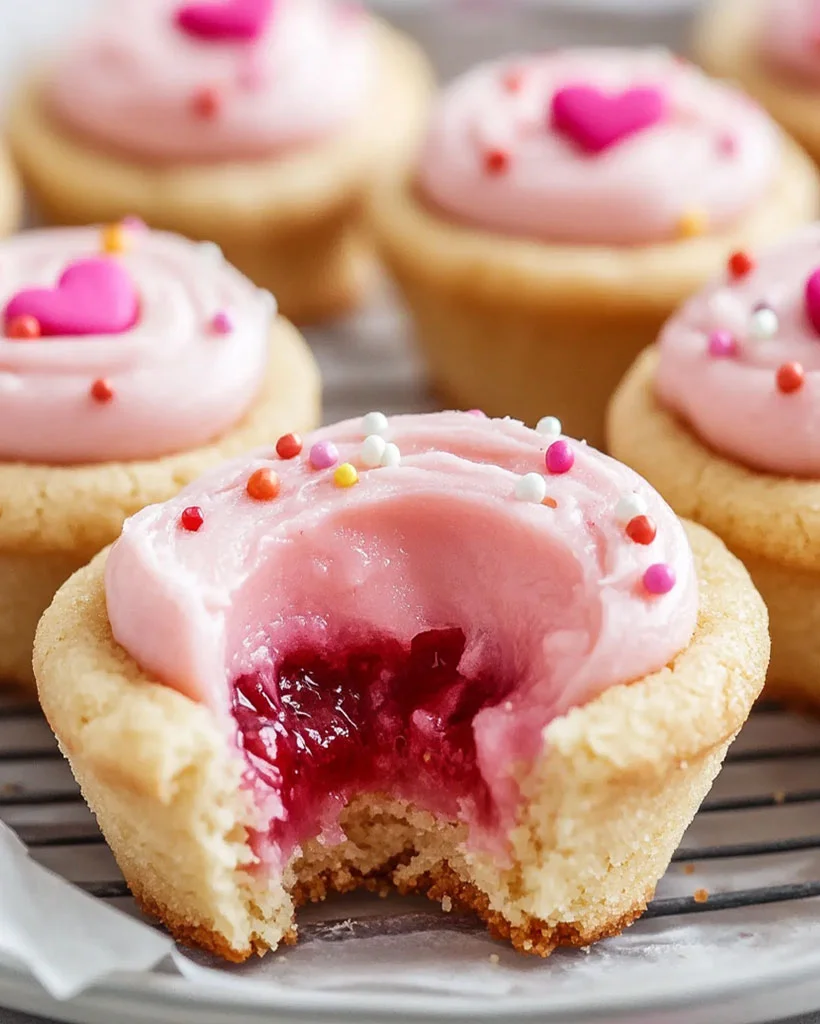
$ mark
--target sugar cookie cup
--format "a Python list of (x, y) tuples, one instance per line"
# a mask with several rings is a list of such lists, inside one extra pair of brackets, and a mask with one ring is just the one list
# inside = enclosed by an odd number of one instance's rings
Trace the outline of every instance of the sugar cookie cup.
[(22, 193), (19, 180), (8, 155), (4, 148), (0, 148), (0, 237), (5, 236), (15, 230), (19, 223), (22, 215)]
[(664, 329), (658, 345), (641, 354), (614, 395), (609, 412), (609, 440), (612, 451), (648, 479), (679, 514), (696, 520), (715, 532), (746, 565), (770, 610), (772, 655), (767, 692), (820, 705), (820, 450), (817, 444), (820, 403), (820, 370), (816, 300), (811, 297), (820, 233), (815, 225), (761, 255), (739, 279), (729, 273), (686, 304)]
[(712, 0), (705, 7), (696, 24), (694, 47), (696, 57), (710, 73), (733, 81), (758, 100), (783, 127), (802, 144), (816, 162), (820, 162), (820, 128), (817, 123), (816, 107), (820, 86), (820, 63), (817, 59), (817, 34), (816, 13), (805, 0), (766, 0), (760, 3), (751, 3), (746, 0)]
[[(732, 250), (770, 240), (816, 216), (818, 196), (817, 176), (806, 155), (744, 98), (669, 56), (648, 52), (594, 50), (568, 52), (480, 67), (446, 90), (433, 117), (425, 148), (414, 172), (378, 191), (373, 214), (382, 254), (409, 305), (433, 384), (448, 403), (498, 414), (507, 410), (533, 424), (547, 407), (560, 416), (570, 433), (601, 446), (606, 402), (626, 368), (679, 302), (715, 273)], [(640, 121), (618, 138), (611, 129), (620, 102)]]
[[(5, 272), (0, 287), (5, 326), (0, 346), (0, 681), (32, 686), (31, 650), (36, 623), (62, 581), (118, 535), (124, 520), (145, 505), (167, 499), (211, 465), (292, 429), (310, 428), (318, 420), (319, 386), (316, 365), (296, 329), (275, 313), (275, 304), (214, 254), (180, 238), (133, 228), (128, 253), (99, 257), (101, 231), (89, 228), (31, 232), (0, 245)], [(52, 287), (65, 268), (85, 267), (94, 292), (90, 308), (75, 291), (31, 291)], [(135, 297), (139, 307), (131, 327), (129, 304)], [(83, 324), (83, 316), (107, 318)]]
[[(295, 905), (378, 879), (478, 912), (493, 933), (523, 952), (547, 955), (558, 945), (585, 945), (621, 930), (640, 915), (762, 686), (769, 652), (765, 609), (741, 564), (707, 530), (681, 525), (643, 480), (587, 447), (562, 438), (548, 442), (574, 457), (573, 467), (543, 475), (546, 441), (520, 424), (453, 413), (336, 425), (309, 438), (302, 457), (285, 462), (267, 451), (223, 467), (171, 502), (131, 519), (118, 543), (66, 582), (40, 624), (34, 657), (45, 713), (141, 907), (162, 919), (176, 937), (236, 961), (296, 939)], [(258, 471), (277, 470), (282, 488), (262, 507), (244, 493)], [(630, 539), (625, 512), (641, 501), (657, 532), (651, 544)], [(217, 601), (227, 583), (242, 612), (219, 627), (201, 599)], [(194, 536), (169, 528), (193, 501), (203, 509), (204, 528)], [(299, 715), (310, 707), (311, 728), (334, 739), (300, 748)], [(580, 645), (551, 643), (553, 625), (572, 623)], [(255, 587), (262, 576), (279, 581), (273, 602)], [(220, 562), (200, 556), (210, 544), (237, 555)], [(266, 710), (277, 720), (275, 744), (265, 734)], [(342, 709), (346, 728), (334, 729), (334, 707)], [(602, 579), (600, 558), (619, 569)], [(244, 645), (242, 624), (257, 641)]]
[(155, 226), (219, 244), (230, 262), (277, 296), (282, 314), (300, 323), (335, 315), (359, 303), (375, 278), (373, 247), (365, 222), (365, 200), (375, 181), (406, 166), (418, 143), (432, 86), (431, 73), (417, 46), (377, 20), (333, 7), (325, 0), (281, 0), (253, 39), (211, 39), (207, 46), (175, 22), (180, 4), (169, 0), (109, 2), (87, 34), (52, 67), (23, 86), (8, 114), (12, 149), (37, 208), (52, 223), (77, 224), (112, 221), (134, 213)]

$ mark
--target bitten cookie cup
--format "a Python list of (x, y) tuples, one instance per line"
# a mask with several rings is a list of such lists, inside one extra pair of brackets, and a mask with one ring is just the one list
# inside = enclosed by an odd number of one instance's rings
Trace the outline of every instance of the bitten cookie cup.
[(418, 47), (390, 28), (341, 4), (334, 8), (323, 0), (285, 0), (271, 7), (270, 23), (249, 39), (211, 38), (204, 42), (176, 24), (183, 5), (171, 0), (119, 1), (103, 10), (104, 25), (52, 69), (24, 86), (8, 114), (12, 149), (33, 199), (49, 222), (71, 224), (110, 221), (134, 213), (155, 226), (219, 244), (229, 261), (276, 296), (283, 315), (300, 323), (339, 314), (359, 303), (376, 277), (373, 244), (365, 222), (366, 198), (377, 180), (401, 171), (417, 149), (432, 88), (432, 74)]
[[(761, 687), (768, 657), (767, 614), (742, 565), (707, 530), (681, 524), (641, 478), (575, 441), (535, 434), (518, 423), (453, 413), (386, 420), (378, 414), (321, 431), (284, 457), (265, 452), (223, 467), (172, 501), (132, 518), (119, 541), (65, 583), (39, 626), (34, 658), (40, 697), (49, 721), (141, 907), (163, 920), (177, 938), (236, 961), (296, 939), (295, 906), (361, 885), (390, 885), (479, 913), (491, 931), (523, 952), (547, 955), (558, 945), (584, 945), (622, 930), (641, 914)], [(184, 508), (196, 503), (204, 522), (194, 535), (183, 525)], [(228, 616), (219, 610), (226, 588), (233, 594)], [(259, 496), (260, 477), (276, 484)], [(207, 558), (215, 544), (226, 558)]]
[(533, 424), (546, 406), (554, 409), (571, 433), (601, 447), (606, 402), (631, 361), (652, 339), (675, 306), (719, 269), (730, 251), (773, 239), (816, 216), (818, 198), (817, 175), (805, 154), (743, 97), (666, 54), (604, 50), (569, 52), (481, 67), (450, 87), (441, 98), (415, 171), (377, 191), (373, 217), (382, 254), (408, 302), (433, 384), (448, 403), (498, 414), (507, 410)]
[(820, 161), (820, 127), (817, 123), (816, 109), (820, 86), (820, 63), (817, 59), (817, 12), (808, 0), (766, 0), (759, 2), (744, 0), (712, 0), (705, 7), (696, 25), (694, 48), (698, 60), (711, 73), (735, 82), (756, 98), (787, 131), (802, 144), (815, 161)]
[[(0, 287), (5, 327), (0, 339), (0, 676), (2, 683), (32, 686), (31, 651), (36, 623), (62, 582), (119, 534), (124, 519), (146, 505), (167, 499), (210, 466), (293, 428), (311, 429), (319, 417), (319, 380), (315, 363), (299, 333), (275, 312), (275, 303), (210, 251), (176, 237), (139, 228), (63, 229), (22, 234), (0, 246), (5, 272)], [(119, 255), (96, 255), (114, 241), (125, 250)]]
[(820, 701), (820, 370), (820, 227), (812, 224), (765, 252), (738, 254), (722, 275), (693, 297), (666, 323), (655, 347), (640, 356), (614, 396), (609, 413), (609, 439), (613, 452), (644, 475), (679, 513), (712, 529), (745, 563), (769, 607), (773, 648), (768, 686), (773, 694)]

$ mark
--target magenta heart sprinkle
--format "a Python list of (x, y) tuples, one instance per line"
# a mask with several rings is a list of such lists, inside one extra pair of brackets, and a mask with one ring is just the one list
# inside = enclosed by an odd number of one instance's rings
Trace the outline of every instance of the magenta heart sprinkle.
[(263, 34), (274, 11), (274, 0), (211, 0), (211, 2), (196, 2), (184, 4), (176, 10), (175, 21), (178, 27), (193, 37), (211, 42), (253, 42)]
[(551, 107), (551, 122), (555, 130), (563, 134), (586, 152), (597, 154), (662, 121), (667, 113), (666, 95), (657, 87), (636, 87), (620, 93), (606, 93), (594, 86), (581, 84), (561, 88), (554, 94)]

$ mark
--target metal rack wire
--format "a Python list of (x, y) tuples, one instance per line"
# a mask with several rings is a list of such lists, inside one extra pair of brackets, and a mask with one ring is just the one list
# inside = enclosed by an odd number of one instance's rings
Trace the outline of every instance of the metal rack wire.
[[(83, 800), (37, 707), (19, 697), (0, 697), (0, 818), (12, 825), (37, 860), (49, 854), (49, 867), (70, 877), (88, 893), (119, 904), (131, 898), (128, 889), (113, 867), (106, 866), (105, 877), (84, 877), (92, 867), (86, 862), (94, 850), (106, 847), (92, 817), (84, 811)], [(779, 858), (795, 853), (818, 850), (810, 878), (790, 879), (787, 866), (777, 884), (730, 887), (724, 891), (657, 898), (647, 908), (647, 920), (693, 914), (706, 915), (739, 908), (820, 897), (820, 833), (809, 831), (804, 834), (761, 840), (743, 835), (743, 812), (763, 811), (774, 816), (798, 805), (813, 805), (820, 810), (820, 789), (794, 788), (722, 797), (719, 791), (704, 803), (697, 818), (702, 821), (716, 815), (731, 815), (732, 825), (725, 827), (726, 841), (680, 847), (669, 869), (693, 873), (699, 863), (730, 860), (741, 865), (752, 858)], [(724, 772), (743, 765), (775, 766), (804, 761), (811, 777), (820, 759), (820, 726), (815, 742), (743, 746), (730, 752)], [(479, 926), (470, 919), (421, 913), (408, 913), (396, 918), (352, 920), (345, 932), (332, 931), (334, 940), (370, 934), (375, 930), (405, 931), (438, 928), (469, 930)], [(770, 706), (755, 713), (752, 720), (783, 721), (787, 712)], [(329, 926), (321, 923), (310, 926), (312, 937), (329, 937)], [(71, 855), (74, 869), (62, 870)]]

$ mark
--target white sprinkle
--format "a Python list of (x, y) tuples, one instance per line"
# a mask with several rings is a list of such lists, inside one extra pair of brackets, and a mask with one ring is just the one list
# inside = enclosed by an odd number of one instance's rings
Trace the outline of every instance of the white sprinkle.
[(266, 310), (271, 317), (276, 313), (278, 306), (275, 296), (268, 290), (259, 288), (259, 293)]
[(536, 431), (540, 434), (550, 437), (557, 437), (561, 435), (562, 431), (562, 425), (560, 420), (554, 416), (545, 416), (539, 420), (536, 426)]
[(636, 493), (630, 493), (622, 496), (618, 501), (615, 508), (615, 519), (622, 523), (626, 524), (637, 516), (645, 515), (648, 509), (646, 500), (640, 495)]
[(376, 434), (371, 434), (365, 438), (360, 450), (360, 460), (363, 466), (367, 468), (375, 468), (381, 465), (386, 446), (384, 439)]
[(764, 341), (772, 339), (777, 333), (779, 328), (779, 321), (777, 315), (773, 309), (766, 307), (753, 311), (749, 323), (749, 335), (753, 340), (760, 341)]
[(0, 393), (4, 393), (8, 394), (22, 390), (23, 384), (19, 376), (3, 371), (0, 375)]
[(442, 910), (446, 913), (451, 913), (453, 906), (451, 897), (449, 895), (445, 895), (441, 901)]
[(513, 705), (512, 701), (507, 700), (504, 704), (504, 710), (509, 713), (513, 710)]
[(515, 487), (515, 497), (522, 501), (540, 504), (546, 496), (547, 490), (547, 485), (543, 476), (537, 473), (528, 473), (519, 478)]
[(400, 465), (401, 461), (401, 454), (397, 445), (393, 443), (386, 443), (381, 460), (382, 467), (396, 467)]
[(362, 430), (365, 436), (373, 435), (386, 436), (388, 429), (388, 419), (382, 412), (374, 411), (365, 415), (362, 420)]
[(500, 956), (496, 953), (492, 953), (489, 957), (489, 962), (494, 966), (500, 964)]
[(204, 258), (216, 264), (221, 263), (224, 259), (223, 253), (219, 245), (211, 241), (200, 243), (199, 250)]

